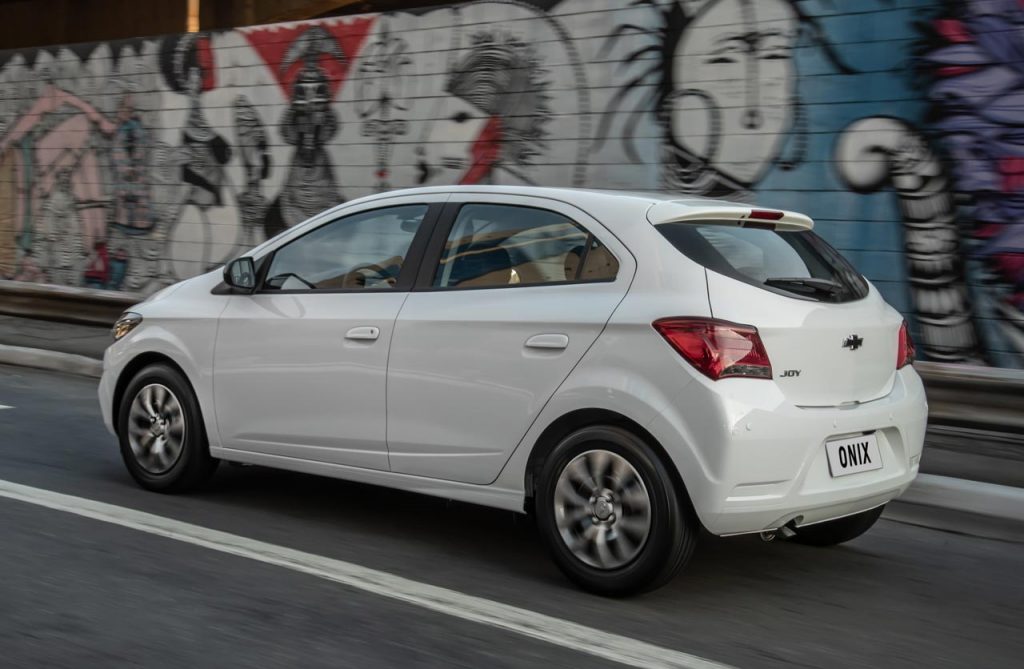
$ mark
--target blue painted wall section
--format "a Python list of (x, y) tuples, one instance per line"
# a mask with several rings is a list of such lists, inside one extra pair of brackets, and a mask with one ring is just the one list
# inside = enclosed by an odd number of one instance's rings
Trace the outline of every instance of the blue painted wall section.
[(802, 210), (908, 318), (923, 357), (935, 360), (1024, 368), (1024, 36), (1024, 5), (1017, 0), (483, 0), (459, 6), (116, 42), (0, 52), (0, 278), (147, 292), (210, 268), (331, 204), (391, 188), (456, 183), (534, 184), (659, 189)]

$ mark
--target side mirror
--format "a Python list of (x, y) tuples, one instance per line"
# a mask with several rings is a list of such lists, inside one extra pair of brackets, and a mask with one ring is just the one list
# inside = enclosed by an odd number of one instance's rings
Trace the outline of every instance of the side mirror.
[(251, 294), (256, 289), (256, 273), (253, 259), (247, 256), (243, 256), (232, 261), (225, 266), (223, 275), (225, 283), (232, 288), (244, 293)]

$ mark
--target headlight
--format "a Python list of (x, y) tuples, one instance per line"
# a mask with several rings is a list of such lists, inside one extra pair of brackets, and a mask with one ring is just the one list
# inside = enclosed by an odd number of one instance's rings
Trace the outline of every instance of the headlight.
[(119, 340), (129, 333), (142, 322), (143, 318), (140, 314), (133, 312), (126, 312), (121, 315), (112, 328), (112, 335), (115, 341)]

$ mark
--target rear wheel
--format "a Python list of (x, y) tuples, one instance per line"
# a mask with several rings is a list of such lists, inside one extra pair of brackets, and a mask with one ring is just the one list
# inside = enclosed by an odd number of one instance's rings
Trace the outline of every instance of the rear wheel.
[(697, 533), (697, 523), (662, 461), (643, 440), (626, 430), (612, 426), (592, 426), (574, 432), (556, 446), (541, 468), (535, 504), (538, 527), (556, 563), (569, 578), (585, 589), (602, 595), (621, 596), (656, 588), (670, 580), (691, 556)]
[(795, 534), (790, 540), (802, 544), (823, 547), (832, 546), (849, 541), (860, 536), (870, 529), (878, 519), (884, 509), (884, 505), (867, 511), (838, 519), (801, 527), (795, 528)]
[(180, 372), (165, 364), (154, 364), (141, 369), (126, 387), (118, 412), (118, 432), (122, 457), (131, 475), (141, 487), (158, 492), (182, 492), (196, 487), (208, 479), (219, 462), (210, 456), (198, 402), (190, 386)]

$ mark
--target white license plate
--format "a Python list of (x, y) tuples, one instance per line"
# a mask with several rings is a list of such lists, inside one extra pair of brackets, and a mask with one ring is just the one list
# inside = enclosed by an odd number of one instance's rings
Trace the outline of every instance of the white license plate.
[(879, 469), (883, 466), (875, 433), (860, 436), (825, 442), (831, 477), (838, 477), (856, 473)]

